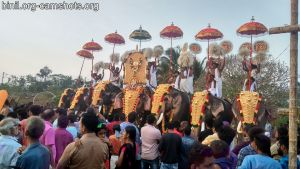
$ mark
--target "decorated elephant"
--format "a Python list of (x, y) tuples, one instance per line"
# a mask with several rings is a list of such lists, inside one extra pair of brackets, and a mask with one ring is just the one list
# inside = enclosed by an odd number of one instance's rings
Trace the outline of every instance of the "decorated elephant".
[(238, 132), (241, 132), (243, 126), (249, 124), (255, 124), (263, 128), (265, 127), (265, 125), (270, 117), (271, 116), (270, 112), (267, 108), (266, 104), (262, 101), (261, 96), (259, 93), (255, 92), (243, 91), (238, 96), (233, 102), (232, 105), (232, 110), (239, 124), (238, 128)]
[(170, 122), (175, 121), (181, 122), (184, 121), (189, 121), (190, 119), (190, 100), (188, 94), (178, 90), (172, 87), (171, 85), (167, 84), (162, 84), (157, 87), (157, 88), (153, 96), (152, 106), (151, 113), (153, 113), (157, 115), (158, 119), (157, 123), (161, 128), (164, 132)]
[(234, 120), (234, 115), (232, 111), (232, 106), (230, 102), (224, 99), (222, 99), (213, 95), (209, 92), (205, 91), (202, 92), (196, 92), (193, 96), (192, 100), (191, 101), (191, 114), (192, 118), (191, 123), (194, 126), (199, 126), (203, 120), (206, 115), (212, 116), (216, 119), (220, 119), (222, 121), (226, 121), (230, 123)]
[(67, 109), (71, 106), (71, 103), (75, 95), (75, 91), (73, 89), (69, 88), (65, 89), (60, 98), (59, 105), (58, 103), (58, 107), (62, 108)]
[(70, 109), (82, 112), (87, 110), (86, 109), (89, 107), (89, 100), (90, 102), (89, 95), (89, 88), (85, 87), (81, 87), (76, 90), (76, 93), (71, 103)]

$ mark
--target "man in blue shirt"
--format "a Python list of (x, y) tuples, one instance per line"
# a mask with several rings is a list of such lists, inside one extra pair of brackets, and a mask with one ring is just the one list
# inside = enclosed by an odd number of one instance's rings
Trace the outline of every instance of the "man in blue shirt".
[(264, 134), (264, 132), (265, 132), (263, 128), (257, 126), (253, 126), (255, 127), (252, 127), (249, 131), (250, 144), (245, 147), (241, 149), (238, 155), (238, 159), (237, 166), (241, 166), (242, 163), (245, 157), (249, 155), (253, 155), (257, 154), (253, 146), (254, 144), (254, 140), (255, 136), (260, 134)]
[(50, 153), (47, 148), (40, 144), (39, 139), (42, 135), (44, 131), (45, 126), (43, 120), (38, 117), (30, 117), (27, 122), (27, 125), (25, 129), (25, 133), (27, 141), (29, 145), (18, 159), (16, 164), (17, 168), (24, 169), (49, 169), (50, 163)]
[(187, 154), (189, 154), (190, 151), (192, 147), (195, 142), (195, 140), (190, 136), (191, 132), (191, 128), (189, 125), (185, 127), (184, 132), (184, 137), (182, 137), (182, 141), (184, 149)]
[[(279, 161), (281, 165), (282, 169), (286, 169), (290, 168), (288, 166), (288, 156), (289, 142), (289, 138), (287, 136), (283, 136), (279, 138), (279, 147), (278, 154), (282, 156), (279, 160)], [(300, 162), (298, 158), (297, 161), (298, 159), (297, 164), (297, 169), (300, 169)]]
[(242, 163), (242, 165), (237, 169), (281, 169), (281, 166), (278, 161), (275, 160), (270, 157), (271, 155), (270, 149), (271, 143), (270, 138), (266, 136), (263, 134), (259, 134), (261, 135), (256, 135), (254, 138), (254, 142), (253, 147), (257, 153), (256, 155), (249, 155), (245, 157)]

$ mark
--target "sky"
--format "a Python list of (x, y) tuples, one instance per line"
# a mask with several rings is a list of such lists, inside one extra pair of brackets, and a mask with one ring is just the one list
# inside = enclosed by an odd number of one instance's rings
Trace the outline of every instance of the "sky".
[[(105, 35), (116, 31), (124, 37), (126, 45), (116, 46), (115, 51), (121, 54), (127, 50), (131, 50), (136, 48), (137, 42), (131, 41), (128, 37), (133, 30), (138, 29), (140, 25), (152, 35), (152, 41), (142, 43), (142, 47), (153, 47), (157, 45), (162, 45), (165, 49), (170, 47), (170, 40), (160, 38), (159, 34), (162, 29), (174, 22), (175, 25), (180, 27), (184, 33), (182, 38), (174, 41), (174, 46), (180, 45), (181, 46), (186, 42), (191, 43), (195, 42), (194, 36), (202, 29), (207, 27), (208, 23), (213, 27), (218, 29), (222, 32), (224, 36), (223, 40), (230, 40), (234, 46), (232, 53), (237, 53), (240, 45), (244, 42), (250, 41), (250, 38), (242, 37), (237, 36), (236, 31), (242, 24), (248, 22), (253, 15), (257, 21), (263, 23), (267, 28), (281, 26), (290, 23), (290, 1), (284, 0), (173, 0), (65, 0), (65, 2), (87, 2), (99, 3), (99, 11), (53, 10), (38, 10), (34, 12), (26, 10), (3, 10), (1, 5), (0, 14), (0, 72), (2, 77), (2, 72), (12, 75), (23, 75), (30, 74), (35, 75), (42, 67), (47, 66), (56, 74), (63, 74), (77, 77), (79, 73), (82, 62), (82, 58), (76, 56), (76, 52), (80, 50), (84, 44), (92, 39), (103, 47), (102, 51), (94, 53), (95, 61), (109, 61), (109, 56), (112, 52), (113, 46), (104, 41)], [(283, 62), (289, 64), (289, 34), (281, 34), (279, 35), (267, 35), (253, 39), (255, 40), (264, 40), (268, 42), (270, 47), (269, 53)], [(36, 3), (64, 2), (63, 0), (20, 0), (19, 4), (27, 2)], [(91, 67), (91, 61), (86, 61), (84, 66), (82, 75), (89, 78)], [(202, 48), (202, 53), (196, 56), (200, 59), (204, 58), (207, 46), (207, 42), (198, 42)], [(288, 48), (284, 53), (283, 51)]]

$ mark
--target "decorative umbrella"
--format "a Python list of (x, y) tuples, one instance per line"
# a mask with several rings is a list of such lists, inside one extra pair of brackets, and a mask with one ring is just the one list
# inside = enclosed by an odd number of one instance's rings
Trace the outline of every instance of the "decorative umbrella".
[[(261, 23), (257, 22), (256, 23), (254, 18), (253, 15), (251, 21), (244, 24), (237, 29), (237, 34), (240, 36), (244, 36), (249, 37), (251, 38), (250, 55), (250, 64), (252, 64), (252, 39), (253, 35), (255, 37), (263, 35), (267, 33), (268, 31), (268, 29)], [(249, 87), (250, 90), (251, 80), (251, 66), (248, 73)]]
[(83, 57), (83, 60), (79, 75), (79, 79), (80, 78), (82, 70), (85, 60), (86, 59), (94, 59), (94, 57), (92, 53), (87, 50), (81, 50), (76, 53), (76, 54), (81, 57)]
[(121, 35), (117, 33), (117, 31), (114, 32), (116, 33), (111, 33), (105, 36), (105, 41), (109, 43), (113, 44), (113, 55), (114, 53), (115, 45), (120, 45), (125, 44), (125, 40), (124, 39)]
[(173, 24), (173, 21), (171, 25), (164, 28), (160, 33), (160, 37), (170, 39), (171, 41), (170, 59), (170, 65), (172, 65), (172, 43), (173, 39), (177, 39), (182, 37), (183, 35), (183, 33), (181, 29)]
[[(92, 55), (94, 51), (98, 51), (102, 50), (102, 47), (97, 43), (93, 41), (93, 38), (91, 42), (89, 42), (85, 43), (83, 47), (84, 51), (85, 50), (91, 51)], [(95, 59), (92, 59), (92, 73), (93, 71), (93, 60)]]
[(141, 49), (141, 43), (142, 41), (146, 41), (151, 40), (152, 37), (151, 36), (148, 31), (142, 29), (142, 26), (140, 26), (139, 29), (135, 30), (131, 33), (129, 37), (130, 39), (135, 41), (139, 41), (140, 47), (140, 51)]
[(207, 49), (208, 55), (208, 61), (210, 61), (209, 52), (209, 43), (210, 41), (219, 40), (223, 38), (223, 34), (217, 29), (213, 28), (212, 29), (209, 23), (208, 26), (208, 27), (204, 29), (203, 29), (200, 31), (195, 35), (195, 39), (201, 41), (206, 41), (207, 39), (208, 43), (208, 51)]

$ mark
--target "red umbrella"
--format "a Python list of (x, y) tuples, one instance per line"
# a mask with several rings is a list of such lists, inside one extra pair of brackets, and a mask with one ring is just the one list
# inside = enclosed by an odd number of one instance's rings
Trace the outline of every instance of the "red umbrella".
[[(251, 21), (246, 23), (239, 27), (238, 31), (237, 29), (237, 34), (241, 36), (251, 37), (250, 56), (250, 64), (252, 64), (252, 37), (255, 36), (255, 37), (263, 35), (267, 33), (268, 31), (268, 29), (261, 23), (257, 22), (256, 23), (254, 18), (253, 15)], [(249, 87), (250, 90), (251, 80), (251, 66), (248, 73)]]
[(114, 45), (113, 48), (113, 55), (114, 53), (115, 45), (118, 45), (125, 44), (125, 40), (124, 39), (121, 35), (117, 33), (117, 31), (114, 32), (116, 33), (111, 33), (105, 36), (105, 38), (104, 38), (106, 42), (110, 43)]
[(173, 21), (171, 25), (164, 28), (160, 33), (160, 37), (164, 38), (171, 39), (171, 43), (170, 58), (170, 65), (172, 65), (172, 43), (173, 39), (177, 39), (182, 37), (183, 35), (183, 31), (178, 27), (173, 24)]
[[(93, 41), (93, 38), (91, 42), (89, 42), (85, 43), (83, 47), (83, 49), (87, 50), (92, 52), (92, 55), (94, 51), (98, 51), (102, 50), (102, 47), (97, 43)], [(95, 59), (92, 59), (92, 73), (93, 71), (93, 60)]]
[(76, 53), (78, 56), (85, 58), (83, 60), (83, 62), (80, 70), (79, 77), (80, 79), (81, 74), (85, 59), (94, 59), (94, 57), (92, 53), (86, 50), (81, 50)]
[(210, 58), (209, 57), (209, 43), (210, 41), (219, 40), (223, 38), (223, 34), (217, 29), (213, 28), (211, 28), (210, 23), (207, 28), (203, 29), (196, 34), (195, 37), (196, 40), (205, 41), (207, 40), (208, 42), (208, 62)]

